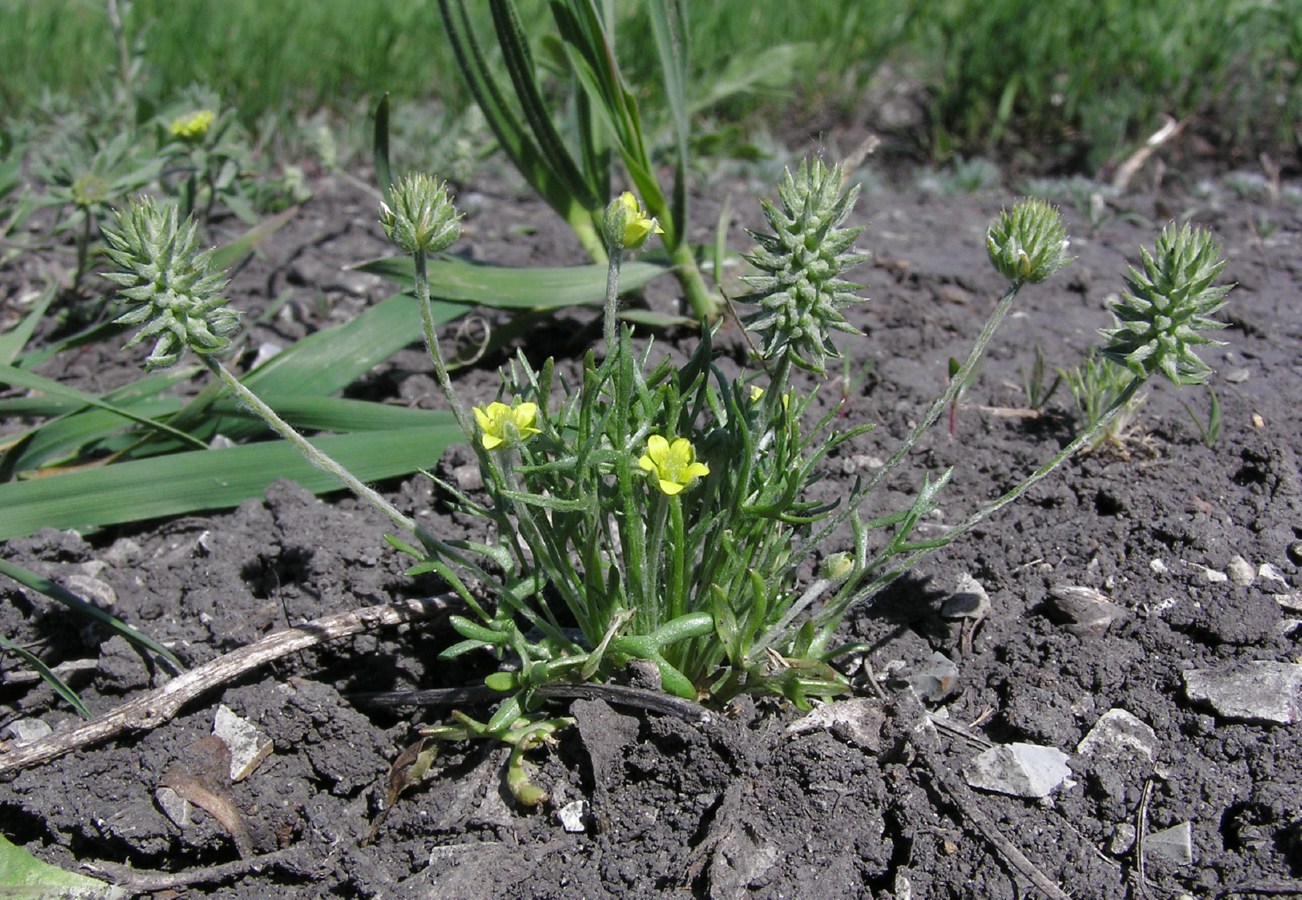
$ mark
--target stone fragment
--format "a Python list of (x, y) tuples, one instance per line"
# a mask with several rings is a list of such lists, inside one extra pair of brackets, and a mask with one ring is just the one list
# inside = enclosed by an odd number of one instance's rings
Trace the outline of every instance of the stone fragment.
[(574, 800), (557, 810), (557, 819), (566, 833), (583, 833), (585, 829), (585, 819), (588, 813), (588, 803), (584, 800)]
[(218, 708), (215, 718), (213, 734), (222, 739), (230, 750), (230, 778), (232, 782), (238, 782), (249, 776), (274, 749), (273, 742), (252, 723), (236, 714), (224, 704)]
[(1128, 822), (1121, 822), (1116, 825), (1107, 847), (1107, 851), (1114, 856), (1122, 856), (1131, 851), (1136, 838), (1136, 827)]
[(935, 702), (940, 701), (954, 692), (958, 684), (958, 666), (945, 655), (939, 652), (933, 652), (907, 679), (920, 699)]
[(15, 741), (23, 742), (41, 739), (51, 734), (53, 730), (51, 726), (42, 720), (34, 718), (21, 718), (9, 723), (0, 734)]
[(1227, 565), (1227, 573), (1230, 581), (1234, 584), (1240, 586), (1247, 586), (1252, 584), (1256, 577), (1256, 569), (1240, 555), (1234, 555)]
[(179, 828), (187, 828), (191, 823), (191, 804), (170, 787), (158, 787), (154, 793), (155, 799), (159, 808), (170, 821)]
[(1168, 571), (1168, 567), (1162, 559), (1156, 557), (1150, 560), (1149, 565), (1150, 570), (1155, 574), (1166, 574)]
[(1202, 571), (1204, 577), (1208, 582), (1213, 584), (1224, 583), (1229, 580), (1229, 576), (1224, 572), (1208, 567), (1194, 564), (1194, 567)]
[(1157, 736), (1151, 727), (1126, 710), (1114, 707), (1102, 715), (1090, 731), (1077, 745), (1077, 752), (1083, 756), (1099, 756), (1115, 758), (1130, 758), (1140, 757), (1152, 761), (1157, 745)]
[(941, 616), (946, 619), (971, 619), (979, 621), (985, 618), (991, 607), (991, 602), (986, 590), (974, 577), (967, 573), (963, 573), (957, 578), (955, 592), (944, 601), (941, 608)]
[(870, 698), (853, 698), (834, 702), (821, 706), (789, 725), (786, 732), (791, 736), (818, 731), (828, 731), (838, 738), (874, 753), (880, 751), (880, 737), (885, 718), (880, 702)]
[(1263, 580), (1276, 583), (1282, 587), (1287, 587), (1287, 581), (1281, 572), (1271, 564), (1267, 562), (1262, 564), (1258, 567), (1257, 576)]
[(1085, 586), (1069, 585), (1059, 585), (1050, 588), (1048, 606), (1051, 617), (1063, 625), (1068, 632), (1083, 637), (1101, 636), (1114, 623), (1125, 617), (1126, 611), (1097, 590)]
[(1285, 610), (1292, 612), (1302, 612), (1302, 591), (1295, 591), (1284, 594), (1278, 594), (1274, 595), (1275, 601)]
[(116, 608), (118, 601), (114, 588), (103, 580), (89, 575), (75, 573), (66, 576), (65, 585), (68, 590), (102, 610), (111, 612)]
[(1209, 704), (1217, 714), (1228, 719), (1275, 724), (1292, 724), (1302, 719), (1302, 706), (1299, 696), (1302, 691), (1302, 664), (1256, 661), (1233, 671), (1189, 670), (1183, 674), (1188, 700)]
[(1191, 831), (1191, 822), (1185, 821), (1168, 828), (1149, 834), (1144, 843), (1145, 855), (1158, 856), (1181, 865), (1187, 865), (1193, 862)]
[(970, 786), (983, 790), (1032, 799), (1040, 799), (1051, 793), (1070, 777), (1071, 771), (1067, 764), (1068, 755), (1056, 748), (1023, 743), (1012, 743), (991, 748), (971, 760), (963, 770), (964, 778)]

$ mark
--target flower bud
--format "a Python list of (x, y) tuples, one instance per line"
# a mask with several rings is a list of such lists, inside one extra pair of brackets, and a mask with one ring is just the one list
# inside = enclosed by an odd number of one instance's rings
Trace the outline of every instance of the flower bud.
[(440, 252), (452, 244), (460, 235), (460, 216), (448, 194), (446, 185), (427, 175), (415, 174), (404, 178), (392, 187), (391, 197), (392, 205), (382, 202), (379, 220), (388, 238), (402, 251), (409, 254), (422, 253), (427, 255)]
[(990, 260), (996, 269), (1013, 284), (1040, 283), (1072, 261), (1066, 254), (1069, 243), (1061, 216), (1057, 209), (1044, 201), (1032, 198), (1020, 201), (1010, 210), (1004, 210), (987, 231), (987, 248)]
[(651, 235), (665, 233), (656, 218), (649, 216), (645, 210), (640, 207), (636, 198), (632, 193), (626, 191), (608, 205), (603, 222), (603, 230), (608, 247), (612, 250), (630, 250), (640, 248)]
[(830, 555), (823, 560), (821, 568), (821, 576), (831, 582), (838, 583), (843, 581), (850, 576), (854, 568), (854, 559), (851, 554), (844, 552), (839, 552)]

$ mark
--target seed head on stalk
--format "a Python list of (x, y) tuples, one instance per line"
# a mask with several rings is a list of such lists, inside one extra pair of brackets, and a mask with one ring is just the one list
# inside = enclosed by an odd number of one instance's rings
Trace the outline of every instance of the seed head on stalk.
[(197, 225), (190, 219), (180, 224), (176, 206), (159, 207), (151, 197), (141, 197), (131, 200), (125, 210), (115, 211), (113, 222), (104, 228), (107, 255), (121, 270), (105, 274), (106, 278), (120, 286), (118, 297), (133, 307), (114, 321), (123, 325), (143, 325), (125, 346), (129, 347), (151, 338), (157, 339), (145, 365), (148, 370), (174, 365), (188, 346), (199, 354), (211, 354), (225, 349), (239, 325), (239, 312), (226, 308), (227, 299), (222, 294), (227, 284), (224, 274), (212, 268), (212, 250), (197, 250)]
[(1176, 385), (1203, 384), (1212, 370), (1193, 352), (1196, 345), (1219, 344), (1201, 332), (1223, 328), (1225, 323), (1207, 318), (1221, 308), (1232, 285), (1212, 285), (1225, 266), (1219, 245), (1206, 230), (1185, 225), (1179, 229), (1169, 225), (1158, 238), (1155, 256), (1141, 247), (1143, 272), (1131, 267), (1125, 280), (1128, 291), (1110, 307), (1116, 319), (1116, 327), (1100, 331), (1108, 342), (1102, 355), (1128, 368), (1136, 376), (1145, 377), (1159, 371)]
[(854, 292), (863, 287), (840, 278), (844, 272), (869, 258), (867, 254), (855, 252), (852, 246), (863, 227), (841, 228), (858, 195), (858, 187), (841, 194), (842, 170), (838, 165), (829, 170), (821, 161), (803, 162), (794, 175), (788, 169), (778, 189), (781, 209), (765, 200), (763, 209), (773, 234), (752, 234), (761, 246), (745, 258), (764, 274), (744, 278), (755, 293), (745, 300), (759, 304), (760, 309), (746, 319), (746, 326), (763, 339), (762, 358), (770, 360), (786, 352), (794, 365), (823, 375), (827, 358), (839, 356), (829, 337), (832, 330), (858, 333), (839, 311), (848, 304), (862, 301)]

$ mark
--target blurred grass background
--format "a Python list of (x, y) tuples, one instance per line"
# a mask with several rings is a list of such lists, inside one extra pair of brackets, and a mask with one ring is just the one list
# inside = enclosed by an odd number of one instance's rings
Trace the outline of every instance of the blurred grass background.
[[(782, 128), (784, 123), (852, 121), (877, 130), (892, 128), (920, 162), (987, 154), (1058, 172), (1092, 171), (1126, 156), (1169, 115), (1191, 119), (1191, 128), (1227, 158), (1254, 159), (1261, 151), (1289, 154), (1297, 149), (1302, 101), (1302, 0), (1065, 0), (1052, 4), (1018, 0), (811, 0), (795, 3), (689, 2), (692, 78), (704, 105), (712, 85), (750, 66), (769, 68), (763, 90), (704, 109), (711, 127)], [(446, 43), (436, 0), (269, 2), (245, 0), (118, 0), (136, 72), (135, 91), (161, 100), (195, 84), (213, 89), (256, 134), (292, 125), (317, 110), (346, 122), (387, 91), (406, 108), (419, 103), (443, 116), (457, 115), (470, 103)], [(58, 94), (91, 106), (117, 76), (118, 54), (104, 0), (0, 0), (0, 116), (14, 121)], [(613, 1), (621, 59), (636, 84), (654, 84), (639, 71), (655, 65), (647, 18), (633, 0)], [(551, 30), (543, 0), (520, 0), (521, 17), (541, 34)], [(481, 36), (489, 37), (487, 4), (481, 5)], [(896, 105), (884, 113), (884, 97)]]

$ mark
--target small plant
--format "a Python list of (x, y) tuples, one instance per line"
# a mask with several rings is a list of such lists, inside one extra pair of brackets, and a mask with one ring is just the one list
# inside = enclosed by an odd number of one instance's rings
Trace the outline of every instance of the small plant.
[(159, 118), (157, 129), (160, 155), (164, 161), (163, 183), (178, 200), (182, 216), (194, 215), (201, 221), (207, 221), (219, 199), (246, 222), (255, 222), (257, 217), (245, 196), (244, 183), (252, 169), (251, 155), (247, 138), (231, 110), (221, 110), (216, 98), (206, 92), (196, 91), (173, 106), (171, 112)]
[(1206, 421), (1187, 403), (1182, 404), (1198, 431), (1201, 441), (1206, 447), (1211, 448), (1219, 441), (1222, 430), (1221, 410), (1218, 397), (1214, 390), (1208, 387), (1209, 406)]
[(1052, 382), (1046, 382), (1046, 370), (1041, 348), (1037, 345), (1034, 351), (1034, 361), (1029, 369), (1022, 373), (1022, 391), (1028, 409), (1039, 411), (1043, 409), (1062, 383), (1062, 376), (1060, 372), (1056, 373)]
[[(1067, 370), (1057, 370), (1058, 377), (1067, 384), (1079, 414), (1079, 424), (1082, 430), (1093, 430), (1131, 382), (1131, 376), (1126, 369), (1103, 356), (1092, 347), (1082, 364)], [(1094, 452), (1104, 446), (1122, 449), (1146, 398), (1141, 392), (1130, 398), (1120, 413), (1112, 417), (1107, 426), (1099, 430), (1097, 438), (1086, 447), (1086, 452)]]
[(161, 168), (158, 159), (142, 158), (133, 135), (124, 133), (107, 140), (100, 140), (92, 135), (83, 135), (61, 142), (56, 151), (45, 153), (45, 161), (37, 161), (36, 175), (47, 187), (39, 205), (58, 207), (59, 215), (53, 231), (55, 235), (70, 232), (74, 235), (76, 259), (71, 286), (74, 293), (97, 263), (101, 226), (116, 205), (157, 178)]
[[(609, 257), (602, 354), (589, 350), (575, 384), (563, 381), (549, 361), (535, 369), (521, 353), (508, 368), (497, 396), (467, 409), (450, 380), (431, 312), (427, 259), (458, 239), (460, 218), (443, 184), (419, 174), (399, 181), (379, 217), (384, 231), (413, 261), (422, 325), (438, 382), (484, 475), (482, 497), (441, 485), (464, 512), (487, 521), (494, 537), (482, 542), (431, 535), (301, 438), (232, 377), (216, 358), (232, 315), (216, 301), (220, 281), (192, 249), (193, 228), (144, 200), (132, 206), (113, 233), (114, 258), (126, 271), (114, 276), (136, 308), (124, 320), (144, 325), (140, 337), (159, 337), (154, 364), (168, 364), (186, 345), (260, 416), (417, 539), (418, 546), (390, 540), (419, 559), (412, 572), (437, 572), (464, 601), (464, 613), (449, 618), (460, 637), (440, 658), (487, 654), (499, 664), (484, 682), (502, 698), (485, 722), (460, 714), (429, 733), (438, 739), (493, 738), (513, 744), (509, 785), (521, 803), (537, 804), (546, 797), (523, 768), (522, 755), (563, 724), (542, 710), (544, 689), (559, 682), (616, 680), (630, 669), (652, 673), (665, 693), (717, 706), (745, 692), (779, 694), (801, 706), (849, 691), (850, 683), (834, 664), (855, 647), (835, 643), (836, 631), (848, 611), (1006, 505), (1107, 429), (1154, 372), (1189, 382), (1205, 368), (1191, 351), (1227, 289), (1209, 285), (1219, 270), (1203, 233), (1161, 239), (1143, 277), (1133, 272), (1104, 353), (1123, 362), (1128, 380), (1094, 424), (1015, 486), (938, 537), (919, 537), (915, 528), (936, 506), (951, 471), (921, 475), (910, 503), (863, 518), (868, 499), (952, 404), (1023, 287), (1043, 282), (1070, 261), (1058, 211), (1038, 200), (1018, 202), (987, 230), (987, 256), (1009, 283), (985, 326), (945, 387), (883, 467), (832, 504), (808, 498), (828, 455), (872, 429), (867, 423), (840, 428), (837, 408), (810, 422), (815, 395), (799, 390), (792, 376), (798, 368), (821, 375), (839, 354), (830, 333), (854, 331), (843, 311), (860, 299), (843, 275), (865, 257), (853, 247), (862, 229), (844, 226), (857, 192), (841, 193), (841, 171), (815, 161), (783, 176), (777, 203), (764, 206), (770, 232), (756, 235), (747, 324), (758, 340), (752, 367), (732, 376), (716, 363), (709, 328), (681, 367), (655, 358), (654, 344), (638, 350), (618, 315), (620, 266), (662, 227), (629, 193), (608, 204), (600, 224)], [(831, 548), (828, 541), (846, 524), (854, 535), (849, 547)]]

